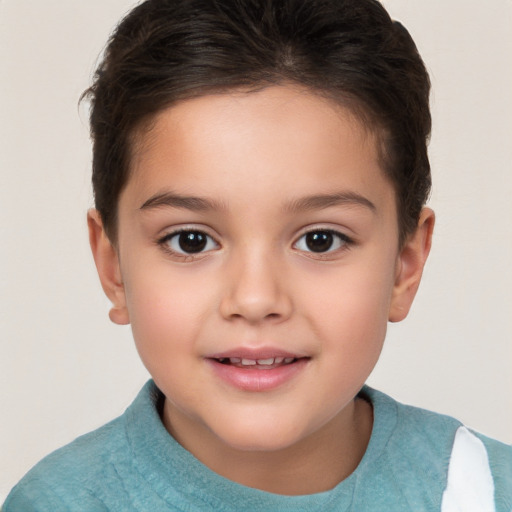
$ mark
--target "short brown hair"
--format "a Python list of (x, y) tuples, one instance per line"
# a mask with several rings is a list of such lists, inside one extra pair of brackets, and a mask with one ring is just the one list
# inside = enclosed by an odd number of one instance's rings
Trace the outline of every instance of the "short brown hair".
[(370, 0), (147, 0), (136, 7), (121, 21), (109, 40), (104, 57), (96, 72), (93, 85), (83, 95), (91, 98), (91, 130), (93, 141), (93, 186), (96, 205), (111, 241), (116, 239), (117, 205), (120, 194), (129, 177), (131, 142), (138, 127), (161, 110), (183, 99), (241, 88), (248, 90), (286, 83), (298, 84), (350, 108), (372, 130), (379, 134), (383, 168), (395, 188), (401, 242), (415, 229), (422, 208), (428, 198), (431, 182), (427, 145), (431, 127), (429, 104), (430, 81), (422, 60), (410, 35), (400, 23), (392, 20), (379, 2)]

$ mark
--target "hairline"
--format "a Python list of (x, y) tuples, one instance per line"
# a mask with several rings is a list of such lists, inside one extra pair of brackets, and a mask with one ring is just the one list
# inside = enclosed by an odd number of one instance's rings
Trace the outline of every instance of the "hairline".
[(356, 120), (364, 135), (373, 139), (377, 152), (378, 164), (384, 176), (392, 186), (395, 197), (395, 203), (399, 234), (399, 246), (403, 245), (404, 240), (409, 234), (403, 230), (400, 200), (400, 195), (388, 169), (392, 164), (386, 141), (390, 131), (366, 103), (355, 94), (344, 91), (335, 94), (329, 89), (306, 84), (299, 81), (284, 77), (280, 79), (255, 81), (251, 84), (238, 85), (234, 84), (214, 85), (206, 85), (189, 88), (166, 102), (162, 101), (155, 109), (140, 117), (129, 129), (126, 136), (126, 167), (124, 171), (124, 181), (118, 192), (116, 204), (111, 214), (110, 225), (104, 226), (107, 236), (113, 245), (117, 244), (119, 218), (118, 214), (119, 198), (127, 185), (134, 171), (134, 161), (138, 153), (144, 150), (145, 140), (155, 127), (159, 115), (183, 102), (215, 95), (246, 94), (256, 93), (272, 87), (291, 87), (308, 94), (312, 94), (336, 109), (342, 108), (344, 114)]

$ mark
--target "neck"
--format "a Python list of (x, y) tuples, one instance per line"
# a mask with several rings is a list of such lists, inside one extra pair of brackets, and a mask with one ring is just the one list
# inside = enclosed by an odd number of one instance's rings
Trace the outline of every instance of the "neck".
[(373, 413), (371, 405), (364, 400), (356, 398), (343, 411), (314, 433), (291, 446), (276, 451), (249, 451), (236, 449), (222, 442), (210, 431), (203, 431), (200, 436), (190, 435), (192, 425), (186, 425), (186, 418), (169, 412), (169, 407), (164, 407), (164, 424), (167, 429), (180, 444), (214, 472), (232, 481), (246, 486), (281, 495), (301, 495), (318, 493), (331, 489), (347, 477), (354, 471), (364, 455), (370, 438), (373, 421)]

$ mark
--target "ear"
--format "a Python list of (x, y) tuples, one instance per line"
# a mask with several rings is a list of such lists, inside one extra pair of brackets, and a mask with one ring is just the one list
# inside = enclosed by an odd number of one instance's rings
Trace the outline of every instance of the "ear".
[(389, 315), (389, 321), (396, 322), (403, 320), (407, 316), (420, 283), (424, 266), (430, 251), (435, 220), (434, 212), (428, 208), (424, 208), (421, 213), (417, 228), (407, 239), (398, 256), (395, 282), (392, 297)]
[(120, 325), (124, 325), (129, 323), (129, 317), (126, 303), (125, 292), (121, 274), (118, 253), (116, 249), (112, 244), (106, 234), (103, 225), (99, 211), (92, 209), (88, 211), (87, 218), (90, 244), (102, 287), (106, 295), (112, 303), (112, 308), (109, 314), (111, 321)]

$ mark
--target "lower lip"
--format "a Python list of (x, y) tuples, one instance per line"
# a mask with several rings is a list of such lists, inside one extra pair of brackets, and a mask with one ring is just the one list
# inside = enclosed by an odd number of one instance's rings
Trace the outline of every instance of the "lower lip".
[(295, 377), (300, 372), (304, 370), (309, 360), (306, 358), (302, 358), (292, 363), (269, 369), (243, 368), (227, 364), (223, 364), (213, 359), (206, 359), (217, 376), (232, 386), (241, 390), (255, 392), (269, 391), (278, 388)]

